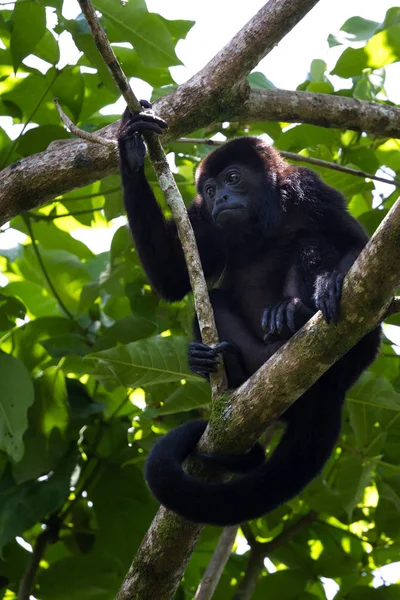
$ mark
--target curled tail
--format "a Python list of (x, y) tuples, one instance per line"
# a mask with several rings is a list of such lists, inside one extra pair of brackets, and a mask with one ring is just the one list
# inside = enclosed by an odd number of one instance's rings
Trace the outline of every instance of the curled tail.
[[(194, 450), (207, 425), (206, 421), (196, 421), (187, 423), (171, 431), (156, 443), (148, 458), (145, 477), (151, 491), (161, 504), (190, 521), (223, 526), (237, 524), (260, 517), (295, 496), (321, 471), (335, 444), (340, 430), (340, 418), (342, 399), (336, 398), (320, 398), (322, 411), (317, 411), (319, 416), (309, 414), (307, 419), (290, 419), (286, 431), (272, 456), (242, 476), (224, 483), (212, 483), (197, 479), (187, 474), (182, 467), (182, 463)], [(219, 461), (216, 455), (216, 463), (224, 464), (224, 460)], [(239, 471), (234, 466), (233, 460), (232, 471)]]

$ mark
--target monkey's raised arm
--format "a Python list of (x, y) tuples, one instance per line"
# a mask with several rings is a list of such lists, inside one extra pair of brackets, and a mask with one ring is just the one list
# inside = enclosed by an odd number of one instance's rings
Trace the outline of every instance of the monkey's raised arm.
[[(145, 146), (141, 134), (147, 132), (161, 133), (166, 124), (160, 119), (144, 112), (132, 117), (126, 110), (118, 139), (120, 158), (120, 166), (125, 207), (135, 246), (142, 264), (154, 288), (165, 300), (174, 301), (182, 299), (190, 290), (190, 283), (182, 249), (174, 222), (165, 219), (145, 176), (144, 169)], [(205, 275), (207, 279), (217, 276), (223, 267), (223, 255), (216, 235), (213, 234), (213, 227), (200, 205), (192, 204), (188, 212), (195, 234)]]

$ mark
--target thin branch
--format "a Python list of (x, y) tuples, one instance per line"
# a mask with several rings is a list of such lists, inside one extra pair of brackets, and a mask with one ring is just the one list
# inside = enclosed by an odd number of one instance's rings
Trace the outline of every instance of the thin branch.
[(22, 578), (21, 579), (18, 592), (18, 600), (30, 600), (31, 595), (33, 594), (36, 575), (40, 562), (43, 557), (49, 541), (48, 531), (46, 530), (39, 534), (34, 545), (32, 553), (30, 555), (26, 569)]
[(51, 515), (47, 520), (45, 526), (45, 530), (39, 534), (34, 544), (32, 552), (29, 557), (25, 571), (21, 579), (18, 591), (18, 600), (30, 600), (34, 590), (35, 581), (40, 562), (43, 558), (46, 549), (49, 544), (55, 543), (58, 539), (61, 522), (57, 515)]
[(50, 222), (60, 218), (73, 217), (92, 213), (96, 211), (100, 211), (104, 209), (105, 205), (95, 208), (85, 209), (79, 210), (81, 211), (69, 212), (64, 214), (50, 215), (41, 214), (32, 212), (28, 214), (33, 220), (38, 221), (46, 221)]
[[(360, 170), (355, 169), (320, 159), (301, 155), (302, 154), (279, 150), (279, 153), (285, 158), (294, 162), (302, 162), (308, 164), (315, 165), (324, 168), (341, 172), (366, 179), (369, 179), (392, 185), (396, 187), (400, 187), (400, 180), (385, 178)], [(217, 140), (197, 138), (180, 138), (176, 141), (179, 143), (184, 143), (201, 144), (213, 146), (221, 146), (226, 142)]]
[(235, 541), (238, 529), (238, 526), (231, 526), (224, 528), (214, 552), (195, 594), (194, 600), (210, 600), (212, 597), (223, 572), (225, 566), (230, 556), (233, 545)]
[[(177, 185), (169, 167), (165, 153), (157, 136), (153, 134), (145, 134), (145, 139), (149, 152), (149, 157), (157, 176), (158, 181), (177, 227), (178, 235), (183, 249), (194, 299), (194, 303), (202, 339), (204, 343), (211, 346), (216, 345), (219, 341), (213, 313), (208, 293), (208, 289), (203, 272), (194, 234), (185, 206)], [(95, 43), (115, 82), (122, 94), (131, 112), (136, 113), (142, 110), (141, 105), (134, 94), (124, 73), (102, 28), (93, 6), (91, 0), (77, 0), (92, 32)], [(210, 377), (213, 397), (221, 394), (226, 388), (226, 378), (223, 368), (219, 368), (217, 373)]]
[(79, 138), (84, 139), (90, 142), (112, 147), (115, 149), (117, 145), (116, 141), (86, 131), (77, 127), (69, 118), (66, 114), (61, 107), (59, 103), (58, 98), (54, 98), (54, 103), (56, 107), (62, 121), (72, 134)]
[(258, 542), (252, 544), (248, 563), (245, 574), (236, 591), (233, 600), (251, 600), (258, 580), (264, 566), (264, 561), (267, 556), (275, 550), (284, 546), (302, 530), (309, 525), (316, 519), (317, 515), (314, 511), (310, 511), (304, 515), (294, 523), (290, 523), (283, 531), (272, 540), (264, 543)]
[(74, 322), (79, 329), (84, 332), (83, 328), (81, 326), (76, 320), (73, 314), (69, 310), (63, 301), (53, 283), (50, 277), (38, 248), (31, 223), (30, 217), (27, 213), (22, 215), (24, 221), (31, 239), (32, 246), (38, 262), (44, 277), (53, 295), (57, 301), (61, 309), (70, 320)]
[(251, 548), (257, 544), (257, 541), (255, 536), (248, 522), (241, 524), (241, 529), (248, 543)]

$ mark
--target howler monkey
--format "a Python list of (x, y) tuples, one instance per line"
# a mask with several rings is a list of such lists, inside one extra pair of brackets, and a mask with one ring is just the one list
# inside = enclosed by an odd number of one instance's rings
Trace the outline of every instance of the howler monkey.
[[(216, 369), (218, 352), (223, 354), (229, 386), (237, 387), (259, 368), (296, 331), (320, 309), (327, 323), (337, 322), (343, 277), (367, 241), (367, 236), (357, 221), (348, 214), (342, 194), (327, 185), (311, 170), (286, 163), (276, 150), (256, 138), (244, 137), (229, 141), (202, 160), (196, 172), (197, 195), (188, 210), (196, 238), (206, 279), (219, 285), (210, 294), (221, 344), (214, 350), (202, 344), (195, 326), (197, 340), (189, 345), (189, 363), (193, 371), (206, 377)], [(346, 391), (374, 359), (379, 345), (380, 330), (375, 328), (331, 368), (282, 415), (286, 429), (276, 449), (268, 460), (257, 444), (247, 456), (210, 458), (242, 476), (225, 483), (212, 483), (198, 480), (183, 471), (182, 462), (194, 450), (206, 426), (204, 421), (189, 422), (173, 430), (157, 442), (149, 456), (146, 468), (146, 480), (152, 492), (163, 505), (192, 521), (226, 526), (259, 517), (295, 496), (321, 471), (339, 437), (341, 410)], [(145, 149), (141, 134), (145, 132), (161, 132), (165, 124), (162, 120), (144, 113), (132, 117), (125, 113), (119, 137), (120, 162), (125, 205), (136, 248), (150, 281), (159, 294), (168, 301), (179, 300), (190, 291), (189, 279), (175, 224), (164, 218), (144, 174)]]

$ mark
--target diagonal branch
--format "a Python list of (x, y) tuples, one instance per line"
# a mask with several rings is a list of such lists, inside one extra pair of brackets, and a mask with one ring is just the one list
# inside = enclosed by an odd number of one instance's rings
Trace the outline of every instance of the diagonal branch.
[[(244, 452), (249, 450), (268, 422), (277, 418), (325, 372), (330, 366), (344, 354), (364, 335), (378, 324), (387, 310), (400, 279), (398, 268), (400, 261), (400, 200), (398, 200), (384, 220), (345, 278), (341, 307), (341, 318), (338, 326), (327, 326), (319, 312), (305, 326), (247, 381), (230, 395), (217, 399), (212, 419), (200, 443), (199, 450), (219, 453)], [(197, 525), (184, 521), (161, 507), (143, 541), (118, 595), (118, 600), (150, 600), (156, 596), (160, 600), (170, 598), (176, 589), (201, 528)], [(153, 567), (149, 573), (148, 564)]]

